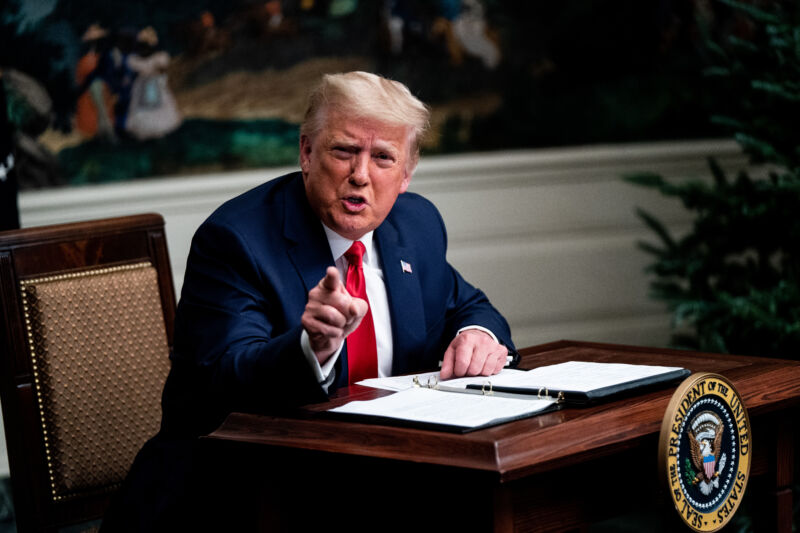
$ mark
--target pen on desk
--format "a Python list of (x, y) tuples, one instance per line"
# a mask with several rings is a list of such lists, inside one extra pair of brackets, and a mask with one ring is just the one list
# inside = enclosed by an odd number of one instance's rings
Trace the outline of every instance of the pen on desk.
[(488, 378), (479, 388), (457, 387), (443, 385), (442, 382), (435, 378), (429, 378), (427, 383), (420, 382), (419, 377), (415, 375), (414, 380), (414, 387), (426, 388), (445, 392), (449, 392), (507, 398), (532, 401), (533, 400), (552, 399), (548, 397), (536, 396), (526, 394), (494, 391), (490, 380)]

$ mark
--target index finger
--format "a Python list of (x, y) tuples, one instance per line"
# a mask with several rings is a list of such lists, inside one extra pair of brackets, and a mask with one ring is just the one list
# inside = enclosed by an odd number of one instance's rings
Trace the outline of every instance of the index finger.
[(327, 268), (325, 277), (320, 281), (321, 287), (329, 291), (334, 291), (338, 289), (341, 285), (340, 277), (338, 269), (332, 266)]
[(440, 370), (440, 380), (447, 380), (453, 376), (453, 372), (455, 351), (451, 343), (446, 350), (444, 354)]

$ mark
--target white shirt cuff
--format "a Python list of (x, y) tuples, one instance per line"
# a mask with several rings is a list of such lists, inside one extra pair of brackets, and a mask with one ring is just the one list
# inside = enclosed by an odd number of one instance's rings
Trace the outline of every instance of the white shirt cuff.
[[(457, 335), (464, 331), (472, 329), (478, 330), (486, 333), (491, 336), (493, 340), (499, 344), (500, 343), (496, 336), (488, 329), (484, 327), (477, 325), (469, 325), (471, 326), (466, 326), (462, 328), (457, 331)], [(507, 357), (506, 365), (510, 365), (513, 360), (513, 356), (509, 355)]]
[(310, 340), (307, 332), (304, 328), (301, 334), (301, 348), (319, 383), (325, 383), (327, 380), (343, 348), (344, 340), (340, 345), (335, 353), (330, 356), (322, 366), (319, 361), (310, 345)]
[(470, 325), (462, 328), (457, 331), (457, 335), (467, 330), (474, 329), (484, 332), (491, 336), (491, 337), (495, 342), (499, 343), (497, 337), (488, 329), (484, 327), (477, 325)]

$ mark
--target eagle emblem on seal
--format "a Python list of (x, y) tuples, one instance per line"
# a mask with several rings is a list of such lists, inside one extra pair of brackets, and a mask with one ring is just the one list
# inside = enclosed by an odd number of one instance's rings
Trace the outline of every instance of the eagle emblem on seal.
[(689, 435), (691, 461), (696, 473), (692, 482), (704, 495), (708, 495), (715, 489), (719, 487), (719, 477), (726, 464), (726, 455), (721, 450), (724, 427), (720, 418), (717, 414), (711, 411), (703, 411), (692, 419)]

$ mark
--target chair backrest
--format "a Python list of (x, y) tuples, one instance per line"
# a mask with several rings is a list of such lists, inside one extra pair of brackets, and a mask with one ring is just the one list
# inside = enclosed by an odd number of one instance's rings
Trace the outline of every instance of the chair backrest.
[(150, 214), (0, 232), (0, 389), (18, 531), (45, 531), (101, 517), (113, 493), (122, 482), (140, 446), (159, 430), (160, 418), (160, 396), (169, 367), (175, 309), (175, 298), (162, 216)]

